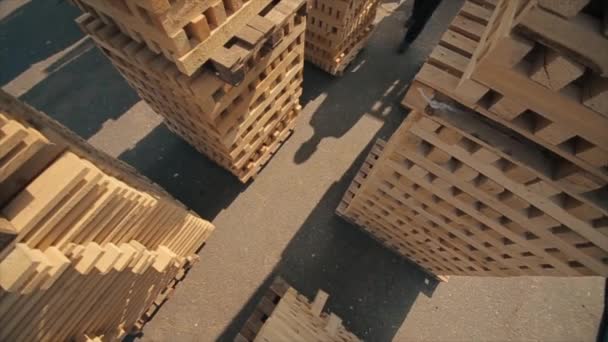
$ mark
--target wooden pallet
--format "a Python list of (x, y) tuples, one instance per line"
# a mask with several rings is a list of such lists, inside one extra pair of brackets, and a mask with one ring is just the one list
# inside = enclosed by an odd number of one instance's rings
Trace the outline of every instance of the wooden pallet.
[(279, 302), (289, 288), (289, 285), (280, 277), (276, 277), (270, 287), (266, 292), (255, 309), (254, 312), (248, 319), (235, 340), (236, 341), (254, 341), (264, 323), (272, 314), (272, 313)]
[(188, 76), (195, 74), (202, 66), (213, 64), (220, 71), (233, 68), (235, 62), (244, 63), (245, 59), (241, 59), (243, 50), (248, 50), (260, 37), (274, 33), (286, 16), (298, 11), (303, 15), (305, 11), (302, 0), (283, 0), (278, 4), (269, 0), (191, 1), (172, 2), (162, 9), (150, 10), (151, 6), (146, 6), (143, 0), (114, 1), (86, 0), (73, 0), (83, 11), (110, 25), (116, 25), (121, 32), (136, 41), (146, 45), (148, 49), (154, 53), (163, 55), (169, 60), (183, 73)]
[(128, 332), (129, 335), (133, 336), (137, 336), (141, 334), (146, 324), (150, 322), (162, 307), (171, 297), (179, 284), (184, 281), (188, 273), (198, 260), (198, 258), (192, 258), (186, 262), (169, 282), (162, 291), (160, 291), (154, 300), (138, 319)]
[[(580, 148), (576, 148), (577, 142), (573, 139), (568, 143), (555, 144), (550, 133), (554, 125), (538, 126), (541, 122), (535, 114), (525, 109), (515, 98), (498, 94), (476, 81), (464, 78), (472, 57), (483, 34), (484, 26), (473, 29), (473, 25), (464, 26), (456, 23), (458, 18), (465, 16), (459, 15), (454, 21), (416, 77), (416, 82), (450, 97), (494, 121), (543, 146), (553, 153), (568, 161), (565, 165), (576, 165), (576, 167), (567, 166), (562, 169), (566, 174), (577, 173), (585, 182), (602, 186), (608, 180), (605, 167), (598, 167), (602, 162), (602, 153), (598, 153), (593, 145), (578, 144)], [(409, 105), (424, 112), (427, 103), (414, 103), (410, 101)], [(478, 94), (487, 94), (480, 99)], [(477, 40), (470, 37), (480, 37)]]
[(186, 258), (192, 256), (214, 230), (212, 225), (171, 202), (137, 190), (114, 178), (106, 175), (91, 163), (79, 158), (71, 152), (64, 152), (44, 170), (26, 187), (1, 209), (2, 216), (9, 222), (14, 232), (12, 240), (4, 247), (0, 257), (0, 270), (3, 275), (0, 286), (7, 291), (24, 293), (50, 288), (69, 265), (84, 275), (96, 268), (100, 273), (107, 273), (113, 268), (120, 271), (127, 269), (138, 274), (152, 266), (161, 273), (171, 263), (183, 263)]
[(521, 0), (514, 25), (516, 31), (558, 51), (562, 55), (571, 57), (591, 69), (600, 76), (608, 78), (608, 37), (604, 34), (605, 16), (607, 15), (605, 2), (600, 1), (576, 0), (567, 2), (536, 0)]
[[(385, 244), (433, 273), (486, 276), (545, 275), (559, 276), (604, 275), (608, 273), (608, 206), (605, 182), (597, 176), (604, 170), (580, 162), (580, 158), (564, 146), (548, 143), (550, 134), (541, 139), (521, 121), (504, 121), (505, 114), (522, 108), (523, 115), (530, 115), (529, 107), (522, 106), (517, 97), (493, 94), (490, 85), (474, 78), (484, 62), (494, 68), (510, 60), (515, 60), (534, 51), (512, 37), (510, 22), (504, 19), (504, 13), (519, 13), (518, 2), (499, 2), (467, 1), (411, 85), (403, 101), (404, 105), (414, 110), (390, 140), (364, 181), (360, 181), (356, 191), (349, 190), (339, 212), (365, 228)], [(495, 81), (511, 88), (523, 88), (522, 82), (535, 83), (556, 94), (556, 89), (572, 81), (562, 74), (553, 76), (553, 69), (560, 71), (574, 63), (545, 56), (541, 68), (547, 69), (545, 73), (535, 73), (517, 83), (509, 83), (506, 78)], [(573, 73), (577, 68), (565, 69)]]
[(395, 238), (390, 231), (385, 231), (383, 226), (379, 226), (368, 219), (359, 211), (350, 207), (351, 201), (359, 194), (359, 190), (371, 172), (376, 162), (381, 156), (387, 142), (381, 139), (377, 139), (372, 149), (345, 193), (335, 213), (344, 220), (361, 228), (363, 232), (398, 255), (404, 257), (420, 267), (426, 273), (440, 281), (447, 282), (449, 277), (441, 274), (436, 274), (423, 267), (416, 263), (414, 256), (411, 251), (402, 248), (404, 247), (394, 241), (400, 238)]
[(131, 272), (121, 272), (113, 270), (106, 274), (102, 274), (95, 270), (84, 276), (71, 267), (67, 268), (56, 281), (55, 285), (46, 290), (26, 295), (1, 291), (0, 296), (0, 304), (3, 309), (0, 321), (3, 327), (0, 336), (3, 340), (36, 341), (49, 340), (67, 340), (76, 339), (85, 334), (102, 332), (108, 340), (120, 339), (130, 327), (134, 325), (144, 309), (148, 307), (155, 297), (174, 276), (179, 269), (171, 264), (168, 269), (161, 274), (151, 267), (142, 274)]
[[(476, 120), (465, 120), (466, 114), (456, 117), (473, 125), (475, 135), (468, 134), (465, 128), (458, 130), (442, 116), (440, 120), (415, 112), (410, 115), (391, 139), (373, 170), (341, 211), (343, 215), (366, 228), (386, 244), (435, 274), (483, 275), (492, 276), (537, 275), (605, 275), (608, 269), (604, 262), (606, 257), (604, 211), (560, 192), (550, 192), (554, 183), (513, 161), (521, 157), (521, 149), (516, 149), (518, 142), (487, 125), (485, 134), (493, 139), (505, 140), (511, 154), (507, 154), (484, 141)], [(555, 203), (547, 198), (557, 196), (564, 201)], [(534, 154), (524, 150), (524, 155)]]
[(317, 42), (328, 48), (334, 48), (338, 47), (340, 42), (347, 40), (351, 35), (372, 23), (375, 17), (377, 7), (379, 2), (375, 0), (359, 0), (337, 1), (318, 0), (309, 2), (308, 9), (308, 33), (317, 40)]
[[(0, 185), (3, 200), (0, 209), (0, 340), (36, 341), (85, 339), (89, 336), (103, 336), (103, 340), (119, 340), (125, 335), (164, 289), (172, 284), (182, 268), (197, 260), (196, 252), (215, 228), (168, 195), (160, 188), (121, 163), (96, 150), (59, 124), (5, 93), (0, 93), (0, 151), (4, 152), (2, 168), (7, 171)], [(42, 142), (34, 153), (29, 153), (34, 141)]]
[(359, 35), (354, 36), (349, 45), (341, 51), (332, 57), (331, 58), (329, 53), (321, 48), (316, 47), (314, 43), (307, 41), (306, 54), (306, 60), (316, 66), (335, 76), (341, 76), (349, 65), (366, 45), (374, 30), (374, 25), (370, 25), (363, 30)]
[[(241, 181), (246, 182), (253, 177), (293, 128), (293, 120), (300, 111), (299, 100), (301, 93), (305, 23), (299, 9), (288, 15), (283, 15), (283, 22), (276, 29), (280, 36), (274, 34), (262, 39), (251, 49), (241, 82), (235, 86), (226, 83), (209, 70), (204, 70), (192, 77), (181, 75), (174, 66), (161, 56), (151, 54), (146, 47), (133, 41), (115, 28), (87, 15), (78, 19), (82, 28), (89, 33), (127, 80), (150, 105), (154, 110), (163, 115), (169, 128), (181, 136), (201, 152), (236, 175)], [(274, 7), (281, 6), (283, 0)], [(271, 11), (264, 16), (273, 15)]]
[[(527, 1), (503, 1), (495, 12), (486, 32), (467, 67), (459, 85), (476, 82), (482, 84), (475, 88), (476, 92), (470, 91), (471, 87), (455, 90), (459, 95), (495, 112), (505, 121), (529, 131), (538, 140), (574, 154), (574, 161), (588, 169), (595, 169), (596, 174), (605, 174), (608, 170), (608, 142), (603, 133), (608, 125), (608, 105), (605, 100), (608, 96), (605, 90), (608, 82), (599, 75), (570, 57), (539, 42), (529, 40), (520, 35), (513, 28), (518, 17), (526, 16), (518, 12), (535, 9)], [(607, 48), (605, 56), (608, 61), (608, 39), (602, 38), (604, 42), (597, 42), (598, 49)], [(586, 40), (587, 35), (580, 33), (580, 40)]]
[[(565, 202), (579, 202), (599, 212), (608, 213), (607, 190), (587, 181), (587, 176), (585, 171), (561, 157), (552, 153), (541, 146), (512, 131), (507, 130), (481, 115), (465, 108), (448, 97), (420, 84), (414, 83), (406, 95), (406, 102), (418, 110), (424, 110), (429, 115), (433, 115), (434, 119), (457, 130), (464, 136), (485, 145), (485, 149), (489, 148), (501, 152), (496, 154), (514, 164), (526, 169), (522, 174), (534, 175), (543, 186), (528, 187), (533, 193), (538, 191), (541, 195), (564, 196), (568, 198)], [(464, 120), (454, 115), (448, 116), (433, 108), (431, 103), (425, 106), (417, 106), (416, 102), (421, 103), (428, 100), (467, 114), (470, 119)], [(526, 185), (528, 180), (525, 176), (521, 184)], [(427, 99), (421, 99), (421, 94), (426, 94)], [(491, 158), (485, 162), (495, 162)], [(494, 152), (488, 155), (494, 157)], [(566, 174), (564, 170), (570, 170)]]
[(241, 331), (234, 340), (238, 342), (263, 341), (271, 342), (290, 341), (360, 341), (357, 337), (348, 331), (342, 326), (340, 318), (334, 314), (323, 313), (323, 309), (329, 296), (324, 292), (319, 290), (313, 302), (311, 302), (291, 287), (279, 277), (277, 277), (250, 317)]
[(50, 144), (47, 139), (34, 130), (25, 127), (18, 122), (10, 119), (0, 113), (0, 182), (4, 181), (25, 164), (31, 158), (42, 150), (46, 146)]
[(17, 121), (23, 126), (36, 130), (49, 141), (42, 149), (0, 183), (0, 208), (26, 187), (33, 179), (45, 169), (61, 154), (66, 151), (70, 151), (79, 157), (93, 162), (95, 166), (108, 175), (128, 184), (137, 189), (155, 196), (169, 199), (178, 206), (184, 208), (183, 204), (169, 196), (165, 190), (145, 177), (137, 173), (135, 169), (95, 148), (72, 132), (46, 115), (25, 104), (7, 93), (0, 90), (0, 111), (5, 116)]
[(369, 0), (328, 1), (323, 0), (309, 1), (306, 38), (306, 60), (333, 75), (340, 76), (346, 68), (365, 45), (373, 31), (373, 23), (379, 1)]
[(357, 196), (360, 187), (366, 180), (374, 166), (374, 165), (379, 158), (386, 144), (384, 140), (378, 138), (355, 177), (349, 186), (340, 203), (335, 213), (346, 220), (349, 220), (346, 211), (350, 204), (351, 200)]

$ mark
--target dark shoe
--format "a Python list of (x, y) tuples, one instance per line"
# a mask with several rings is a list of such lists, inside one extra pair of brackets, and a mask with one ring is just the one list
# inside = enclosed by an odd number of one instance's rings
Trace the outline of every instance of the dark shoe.
[(399, 54), (402, 54), (406, 52), (410, 45), (409, 43), (402, 43), (397, 50), (398, 55)]

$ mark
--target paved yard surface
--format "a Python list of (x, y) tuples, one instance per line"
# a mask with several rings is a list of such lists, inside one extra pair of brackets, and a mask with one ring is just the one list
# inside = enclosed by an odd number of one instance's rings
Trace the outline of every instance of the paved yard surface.
[(319, 287), (330, 293), (329, 308), (340, 315), (351, 330), (367, 341), (472, 341), (493, 340), (594, 341), (603, 303), (604, 281), (600, 278), (519, 278), (511, 279), (454, 277), (447, 283), (437, 284), (412, 264), (387, 251), (356, 228), (338, 219), (333, 212), (375, 138), (388, 138), (407, 113), (398, 104), (407, 85), (460, 6), (461, 0), (444, 1), (421, 37), (404, 56), (394, 52), (403, 32), (402, 24), (411, 7), (411, 2), (385, 2), (378, 13), (378, 28), (368, 46), (342, 79), (334, 79), (312, 67), (305, 68), (303, 111), (294, 134), (252, 184), (242, 185), (162, 126), (160, 118), (143, 103), (88, 39), (84, 38), (73, 21), (79, 12), (64, 2), (55, 0), (7, 0), (0, 2), (0, 83), (3, 88), (52, 116), (103, 150), (129, 163), (219, 227), (200, 254), (201, 262), (192, 270), (171, 299), (144, 330), (143, 341), (231, 341), (273, 278), (279, 274), (304, 294), (312, 297)]

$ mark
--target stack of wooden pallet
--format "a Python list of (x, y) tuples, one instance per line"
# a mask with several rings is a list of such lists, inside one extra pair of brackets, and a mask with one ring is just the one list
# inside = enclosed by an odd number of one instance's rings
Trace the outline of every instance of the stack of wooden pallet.
[(257, 306), (254, 313), (248, 320), (235, 341), (240, 342), (256, 341), (265, 342), (298, 341), (304, 342), (311, 341), (333, 341), (350, 342), (360, 341), (357, 337), (345, 329), (340, 318), (334, 314), (329, 314), (322, 312), (328, 298), (328, 294), (320, 290), (312, 303), (278, 276), (274, 281), (270, 288)]
[(373, 30), (378, 0), (340, 0), (336, 1), (320, 0), (309, 0), (308, 5), (308, 24), (306, 34), (306, 60), (333, 75), (341, 75), (349, 64), (365, 45)]
[[(477, 1), (467, 1), (415, 79), (405, 97), (404, 104), (414, 110), (385, 146), (377, 146), (346, 194), (338, 210), (339, 214), (363, 227), (383, 243), (435, 274), (506, 276), (521, 275), (553, 275), (557, 276), (608, 275), (608, 195), (607, 191), (608, 151), (604, 133), (608, 129), (606, 81), (601, 64), (608, 60), (594, 55), (608, 49), (608, 39), (600, 35), (600, 22), (586, 1), (559, 2), (551, 1)], [(597, 40), (592, 52), (586, 53), (575, 41), (584, 42), (589, 36)], [(567, 34), (555, 36), (564, 24), (573, 26)], [(564, 12), (576, 4), (576, 12)], [(563, 24), (554, 27), (552, 19)]]
[(138, 175), (127, 166), (104, 155), (47, 117), (4, 93), (0, 93), (0, 240), (0, 340), (26, 341), (79, 339), (90, 333), (104, 336), (104, 340), (119, 339), (131, 330), (145, 312), (167, 292), (167, 288), (197, 259), (196, 254), (214, 229), (212, 225), (187, 209), (148, 180)]
[(290, 134), (294, 127), (294, 119), (299, 114), (304, 51), (305, 5), (304, 0), (192, 1), (133, 1), (73, 0), (86, 13), (78, 19), (79, 26), (91, 37), (140, 96), (157, 112), (163, 116), (168, 127), (204, 154), (245, 182), (254, 177)]

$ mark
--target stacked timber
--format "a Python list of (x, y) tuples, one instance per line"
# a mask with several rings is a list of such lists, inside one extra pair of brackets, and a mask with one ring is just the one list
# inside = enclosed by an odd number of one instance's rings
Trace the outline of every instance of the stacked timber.
[(85, 339), (89, 335), (108, 340), (120, 339), (133, 330), (143, 314), (160, 298), (164, 298), (169, 289), (197, 259), (197, 253), (214, 229), (210, 223), (200, 218), (148, 180), (138, 175), (129, 167), (95, 149), (51, 119), (2, 92), (0, 98), (0, 248), (0, 341), (55, 341)]
[(251, 341), (266, 342), (297, 341), (305, 342), (314, 341), (357, 342), (362, 341), (344, 328), (341, 319), (333, 313), (329, 314), (322, 311), (329, 295), (320, 289), (312, 303), (278, 276), (274, 281), (239, 334), (235, 337), (235, 342), (247, 342)]
[(305, 5), (304, 0), (289, 0), (173, 1), (129, 0), (125, 1), (73, 0), (84, 13), (77, 21), (84, 32), (90, 35), (98, 46), (128, 82), (155, 111), (163, 116), (168, 127), (198, 150), (245, 182), (254, 177), (288, 137), (294, 128), (294, 120), (299, 113), (304, 53)]
[(306, 60), (333, 75), (341, 75), (350, 63), (365, 46), (373, 31), (376, 12), (379, 2), (378, 0), (339, 0), (335, 1), (321, 0), (309, 0), (308, 5), (308, 14), (306, 36), (306, 47), (305, 52)]
[[(600, 19), (589, 1), (508, 1), (467, 1), (412, 83), (402, 103), (413, 111), (385, 146), (377, 145), (337, 209), (339, 214), (359, 225), (387, 246), (436, 275), (467, 275), (500, 276), (535, 275), (565, 276), (608, 275), (608, 195), (607, 191), (608, 151), (604, 134), (608, 129), (604, 64), (608, 59), (596, 57), (608, 48), (608, 39), (600, 34)], [(588, 36), (597, 39), (592, 53), (574, 42), (586, 40)], [(563, 25), (572, 25), (568, 34), (554, 35)]]

